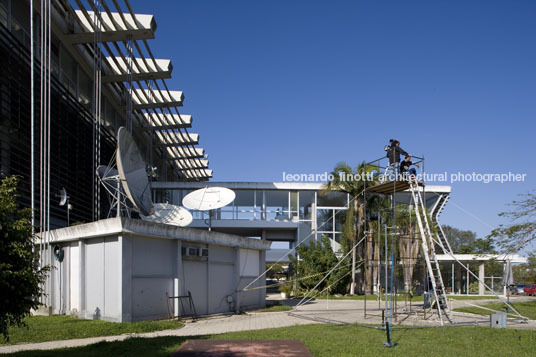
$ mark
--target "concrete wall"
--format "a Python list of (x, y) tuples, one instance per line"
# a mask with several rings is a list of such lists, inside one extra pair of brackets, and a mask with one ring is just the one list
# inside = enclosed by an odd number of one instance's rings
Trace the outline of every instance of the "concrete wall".
[[(132, 246), (131, 271), (132, 284), (131, 282), (132, 309), (131, 311), (132, 321), (167, 318), (168, 316), (168, 303), (166, 297), (166, 293), (173, 296), (174, 264), (177, 256), (175, 248), (177, 242), (167, 239), (146, 238), (138, 237), (131, 237)], [(130, 294), (124, 290), (124, 294)]]
[(80, 264), (83, 268), (82, 278), (79, 284), (82, 286), (81, 292), (80, 315), (85, 318), (102, 319), (113, 321), (122, 321), (122, 300), (121, 277), (122, 272), (121, 255), (121, 247), (117, 236), (85, 240), (85, 246), (82, 250), (83, 260)]

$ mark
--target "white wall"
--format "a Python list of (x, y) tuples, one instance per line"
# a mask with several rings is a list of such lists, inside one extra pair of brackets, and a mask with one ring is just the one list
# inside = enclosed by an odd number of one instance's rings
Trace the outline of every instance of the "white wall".
[(148, 319), (168, 318), (168, 302), (166, 298), (166, 291), (171, 297), (173, 293), (174, 266), (176, 262), (176, 242), (169, 239), (163, 239), (132, 237), (132, 289), (131, 293), (132, 301), (132, 321)]
[(121, 306), (121, 259), (119, 242), (117, 237), (107, 237), (87, 240), (85, 250), (85, 284), (84, 288), (85, 296), (85, 318), (101, 318), (109, 320), (120, 320), (122, 315)]
[(77, 310), (75, 311), (80, 311), (80, 250), (78, 242), (72, 242), (70, 245), (70, 282), (69, 286), (70, 288), (69, 297), (70, 305), (69, 307), (70, 311)]

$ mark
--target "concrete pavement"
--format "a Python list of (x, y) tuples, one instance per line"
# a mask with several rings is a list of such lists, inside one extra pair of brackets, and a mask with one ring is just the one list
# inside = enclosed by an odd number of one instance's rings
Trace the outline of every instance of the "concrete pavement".
[[(316, 300), (298, 308), (296, 312), (290, 315), (286, 312), (251, 313), (246, 314), (205, 318), (192, 323), (187, 323), (182, 328), (138, 334), (127, 334), (123, 335), (25, 344), (0, 346), (0, 353), (10, 353), (29, 350), (44, 350), (84, 346), (104, 341), (122, 341), (130, 337), (149, 338), (168, 336), (195, 336), (217, 334), (228, 332), (254, 330), (325, 322), (344, 323), (381, 324), (381, 311), (385, 302), (367, 300), (367, 312), (365, 316), (365, 302), (361, 300)], [(409, 325), (432, 326), (440, 324), (437, 315), (429, 314), (426, 320), (423, 320), (422, 309), (422, 302), (413, 304), (411, 312), (403, 302), (398, 302), (397, 308), (398, 316), (393, 321), (395, 325)], [(480, 325), (488, 326), (489, 318), (471, 314), (454, 313), (453, 317), (456, 322), (469, 323), (477, 321)], [(457, 308), (467, 306), (467, 304), (483, 304), (497, 302), (497, 300), (469, 300), (465, 301), (451, 300), (451, 308)], [(536, 329), (536, 321), (532, 320), (527, 324), (523, 324), (509, 320), (507, 327), (521, 329)], [(519, 297), (512, 297), (511, 302), (531, 300), (535, 298)], [(280, 302), (290, 305), (296, 305), (299, 300), (286, 300)]]

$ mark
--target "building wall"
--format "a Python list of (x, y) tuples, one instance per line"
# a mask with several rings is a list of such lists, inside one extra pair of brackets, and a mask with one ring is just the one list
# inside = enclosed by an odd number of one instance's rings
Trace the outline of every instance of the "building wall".
[[(57, 243), (64, 251), (63, 261), (52, 258), (53, 269), (47, 284), (52, 284), (53, 295), (48, 305), (53, 307), (53, 313), (65, 314), (75, 313), (82, 318), (125, 322), (145, 320), (164, 319), (170, 316), (183, 316), (193, 313), (188, 300), (171, 300), (169, 296), (187, 296), (190, 292), (197, 315), (228, 313), (251, 308), (263, 307), (265, 303), (265, 289), (258, 289), (240, 293), (236, 291), (257, 278), (265, 269), (265, 250), (237, 248), (236, 237), (210, 232), (187, 229), (180, 229), (179, 237), (173, 238), (156, 237), (133, 233), (110, 233), (103, 237), (72, 240)], [(64, 231), (86, 232), (88, 225), (61, 229)], [(111, 219), (101, 225), (112, 228), (117, 219)], [(262, 277), (252, 286), (264, 286), (266, 278)], [(240, 237), (239, 243), (249, 247), (248, 239)], [(164, 225), (153, 225), (154, 230)], [(194, 239), (205, 239), (201, 243)], [(194, 251), (187, 254), (189, 248)], [(99, 222), (90, 224), (96, 226)], [(259, 241), (252, 245), (259, 245)]]
[(120, 321), (122, 317), (121, 294), (121, 257), (120, 253), (121, 249), (117, 236), (93, 239), (90, 239), (85, 242), (85, 248), (82, 254), (85, 254), (83, 261), (85, 276), (82, 283), (83, 285), (84, 302), (82, 313), (84, 317), (89, 318), (102, 319), (114, 321)]
[[(168, 318), (168, 302), (166, 296), (166, 292), (169, 296), (173, 296), (174, 265), (177, 259), (176, 246), (176, 241), (167, 239), (144, 238), (140, 237), (132, 237), (131, 279), (132, 279), (131, 287), (132, 307), (131, 315), (133, 321), (164, 318)], [(129, 295), (128, 290), (123, 293)]]

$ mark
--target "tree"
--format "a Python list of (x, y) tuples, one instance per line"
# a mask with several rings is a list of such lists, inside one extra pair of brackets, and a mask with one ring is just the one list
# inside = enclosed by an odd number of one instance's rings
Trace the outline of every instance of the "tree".
[(30, 314), (30, 309), (36, 309), (39, 304), (39, 298), (41, 294), (40, 284), (44, 281), (46, 269), (39, 269), (37, 263), (37, 257), (33, 250), (33, 242), (30, 209), (21, 209), (16, 202), (17, 197), (16, 190), (18, 179), (15, 175), (2, 180), (0, 186), (0, 313), (0, 329), (5, 338), (8, 339), (8, 327), (12, 325), (24, 325), (23, 318)]
[[(330, 192), (341, 192), (349, 194), (352, 199), (352, 204), (347, 211), (347, 215), (346, 220), (354, 223), (351, 230), (346, 233), (350, 235), (345, 238), (350, 250), (354, 246), (356, 242), (361, 236), (364, 229), (364, 204), (365, 200), (364, 189), (368, 179), (374, 171), (378, 171), (377, 167), (372, 165), (368, 165), (364, 162), (358, 165), (354, 171), (347, 163), (338, 163), (330, 175), (333, 179), (326, 183), (321, 193), (326, 194)], [(351, 296), (355, 293), (356, 279), (356, 249), (352, 249), (352, 268), (350, 292)], [(361, 250), (361, 259), (363, 260), (364, 256), (368, 256), (367, 252), (363, 253)], [(376, 183), (372, 181), (367, 184), (372, 185)], [(357, 222), (355, 222), (355, 216), (357, 216)]]
[(284, 277), (286, 277), (284, 267), (279, 263), (273, 263), (268, 265), (268, 269), (267, 278), (272, 279), (276, 279), (278, 280)]
[(528, 256), (528, 260), (526, 264), (520, 264), (512, 267), (514, 277), (516, 282), (524, 284), (531, 284), (536, 282), (536, 255), (532, 254)]
[(490, 237), (482, 238), (477, 238), (475, 232), (466, 230), (462, 230), (446, 225), (442, 227), (445, 235), (454, 253), (461, 254), (491, 254), (496, 253), (493, 243), (493, 241)]
[(536, 194), (532, 193), (528, 193), (524, 199), (519, 201), (514, 201), (509, 205), (515, 207), (511, 211), (499, 213), (499, 216), (506, 217), (510, 219), (513, 223), (507, 226), (501, 225), (492, 231), (488, 238), (492, 239), (501, 247), (512, 252), (516, 252), (523, 248), (529, 243), (536, 239), (536, 222), (534, 219), (536, 215)]
[[(290, 254), (291, 265), (295, 272), (295, 277), (298, 282), (298, 287), (308, 291), (314, 288), (319, 282), (339, 261), (339, 260), (332, 250), (329, 238), (323, 235), (321, 242), (313, 242), (309, 245), (302, 245), (296, 248), (298, 254), (299, 260)], [(334, 293), (345, 293), (346, 287), (349, 281), (348, 273), (349, 273), (348, 262), (341, 262), (337, 268), (321, 283), (315, 288), (320, 291), (329, 286), (329, 292)]]

